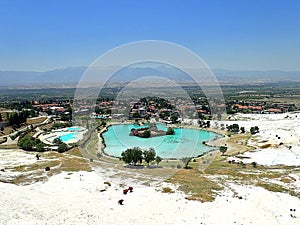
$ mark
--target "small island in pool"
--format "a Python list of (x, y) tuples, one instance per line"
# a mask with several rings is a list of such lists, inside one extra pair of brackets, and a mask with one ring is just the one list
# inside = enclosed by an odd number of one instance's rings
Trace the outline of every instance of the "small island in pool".
[(174, 135), (175, 133), (174, 129), (170, 127), (169, 127), (167, 131), (158, 129), (156, 124), (154, 123), (149, 123), (149, 126), (135, 129), (137, 128), (132, 128), (129, 134), (130, 136), (134, 136), (144, 138), (156, 137), (160, 136), (169, 135)]

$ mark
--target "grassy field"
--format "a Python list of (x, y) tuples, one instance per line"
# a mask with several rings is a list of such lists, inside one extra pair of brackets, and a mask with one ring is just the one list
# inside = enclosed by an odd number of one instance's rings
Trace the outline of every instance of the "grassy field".
[(269, 167), (259, 166), (255, 167), (251, 165), (241, 164), (234, 164), (226, 162), (224, 159), (219, 158), (215, 160), (202, 172), (198, 170), (199, 162), (190, 163), (191, 169), (180, 169), (179, 171), (166, 181), (178, 185), (180, 190), (184, 192), (188, 195), (187, 199), (194, 200), (199, 200), (203, 202), (209, 201), (213, 201), (217, 195), (226, 185), (228, 181), (238, 184), (258, 186), (270, 191), (287, 193), (293, 196), (300, 198), (300, 194), (291, 184), (296, 181), (293, 177), (289, 176), (290, 172), (299, 174), (300, 169), (295, 167), (283, 167), (285, 166)]
[(18, 144), (12, 144), (10, 145), (0, 145), (0, 149), (15, 149), (20, 148), (16, 145)]
[(217, 191), (219, 191), (223, 190), (223, 187), (216, 182), (213, 181), (205, 177), (199, 170), (195, 169), (180, 169), (175, 175), (168, 179), (168, 182), (179, 185), (179, 190), (183, 191), (184, 192), (188, 195), (187, 199), (192, 200), (198, 200), (202, 202), (213, 201), (215, 198)]
[(288, 193), (293, 196), (300, 197), (300, 193), (291, 185), (295, 182), (294, 178), (290, 176), (290, 173), (298, 174), (300, 173), (300, 169), (296, 167), (280, 166), (264, 167), (266, 166), (254, 166), (251, 164), (246, 164), (230, 163), (226, 161), (227, 157), (254, 149), (246, 144), (251, 135), (247, 134), (238, 134), (236, 135), (232, 135), (226, 142), (228, 150), (223, 157), (220, 152), (216, 152), (210, 159), (210, 163), (202, 166), (203, 161), (207, 162), (206, 158), (208, 154), (196, 159), (196, 163), (192, 161), (189, 165), (191, 169), (179, 169), (168, 181), (179, 186), (179, 190), (183, 191), (189, 196), (188, 199), (204, 201), (213, 201), (218, 192), (228, 185), (226, 185), (228, 181), (238, 184), (258, 186), (270, 191)]
[(48, 118), (46, 117), (39, 117), (35, 118), (27, 118), (26, 123), (26, 124), (30, 125), (34, 124), (38, 124), (43, 122)]

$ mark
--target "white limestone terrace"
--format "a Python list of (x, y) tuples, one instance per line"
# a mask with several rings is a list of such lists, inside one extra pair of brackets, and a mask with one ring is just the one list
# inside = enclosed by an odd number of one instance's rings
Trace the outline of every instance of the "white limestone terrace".
[[(104, 172), (100, 173), (80, 171), (71, 173), (63, 172), (57, 175), (51, 176), (46, 182), (39, 182), (24, 186), (0, 182), (0, 197), (1, 211), (0, 218), (1, 224), (7, 225), (20, 224), (106, 224), (152, 224), (182, 224), (230, 225), (234, 224), (255, 225), (268, 224), (273, 225), (300, 224), (300, 200), (287, 194), (271, 192), (259, 187), (234, 184), (228, 181), (224, 190), (216, 197), (215, 201), (204, 203), (186, 200), (184, 194), (178, 191), (174, 193), (161, 193), (161, 187), (170, 186), (174, 191), (176, 187), (169, 184), (163, 183), (146, 186), (142, 184), (137, 180), (128, 180), (125, 185), (134, 187), (133, 192), (125, 195), (121, 191), (125, 188), (120, 186), (120, 177), (111, 178)], [(8, 154), (0, 154), (0, 168), (11, 162), (16, 166), (32, 162), (34, 155), (20, 150), (9, 150)], [(124, 205), (118, 205), (118, 199), (124, 199)], [(297, 217), (292, 217), (290, 209), (297, 209), (292, 215)], [(109, 181), (111, 186), (106, 185), (103, 181)], [(0, 176), (7, 172), (0, 171)]]
[(247, 131), (254, 126), (259, 126), (259, 133), (253, 135), (248, 142), (248, 145), (255, 147), (256, 151), (246, 152), (240, 156), (246, 157), (242, 159), (236, 158), (228, 158), (228, 160), (234, 159), (237, 161), (242, 161), (246, 163), (250, 163), (254, 161), (262, 165), (277, 165), (300, 166), (300, 115), (299, 111), (294, 113), (274, 114), (238, 114), (233, 116), (231, 121), (218, 122), (218, 124), (223, 123), (229, 125), (236, 123), (241, 127), (245, 127)]

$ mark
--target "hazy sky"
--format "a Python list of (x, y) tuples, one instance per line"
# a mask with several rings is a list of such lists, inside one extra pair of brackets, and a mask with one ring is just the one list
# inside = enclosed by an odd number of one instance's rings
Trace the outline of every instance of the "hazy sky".
[(266, 70), (272, 69), (289, 70), (300, 70), (300, 0), (284, 0), (280, 1), (272, 0), (254, 0), (192, 1), (186, 0), (174, 1), (148, 1), (76, 0), (0, 0), (0, 70), (36, 70), (41, 71), (64, 67), (88, 65), (101, 55), (112, 48), (133, 41), (154, 39), (174, 42), (190, 49), (196, 53), (212, 68), (217, 68), (243, 70), (251, 69)]

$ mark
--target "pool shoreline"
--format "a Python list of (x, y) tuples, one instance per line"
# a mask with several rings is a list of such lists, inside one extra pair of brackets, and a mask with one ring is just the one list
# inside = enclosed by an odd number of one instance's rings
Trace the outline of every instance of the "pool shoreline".
[[(214, 138), (207, 141), (199, 142), (201, 141), (199, 141), (195, 143), (200, 143), (208, 147), (212, 148), (214, 149), (209, 149), (208, 150), (194, 156), (191, 157), (196, 158), (198, 158), (212, 152), (217, 151), (218, 150), (213, 148), (217, 147), (215, 146), (209, 145), (209, 142), (224, 138), (225, 136), (224, 132), (220, 130), (201, 128), (194, 126), (174, 126), (173, 124), (172, 128), (197, 130), (208, 132), (211, 134), (218, 135), (218, 136)], [(105, 156), (110, 157), (115, 159), (119, 159), (121, 157), (107, 153), (105, 150), (107, 147), (104, 136), (102, 135), (105, 133), (109, 130), (109, 127), (119, 125), (130, 125), (134, 123), (130, 123), (126, 122), (128, 123), (117, 123), (109, 124), (105, 127), (98, 133), (99, 137), (98, 137), (101, 143), (101, 149), (99, 149), (101, 154)], [(180, 158), (181, 157), (175, 158), (177, 157), (162, 157), (166, 160), (179, 160)], [(157, 138), (155, 137), (150, 137), (149, 139), (153, 138)], [(161, 123), (159, 124), (166, 125), (162, 123)]]
[[(51, 131), (51, 132), (47, 134), (48, 133), (41, 134), (39, 137), (41, 141), (51, 146), (56, 145), (53, 143), (54, 139), (59, 138), (65, 143), (68, 144), (73, 144), (78, 142), (82, 139), (84, 135), (87, 131), (85, 128), (81, 127), (66, 127), (68, 128), (63, 128)], [(67, 139), (60, 137), (64, 137), (67, 136)]]

